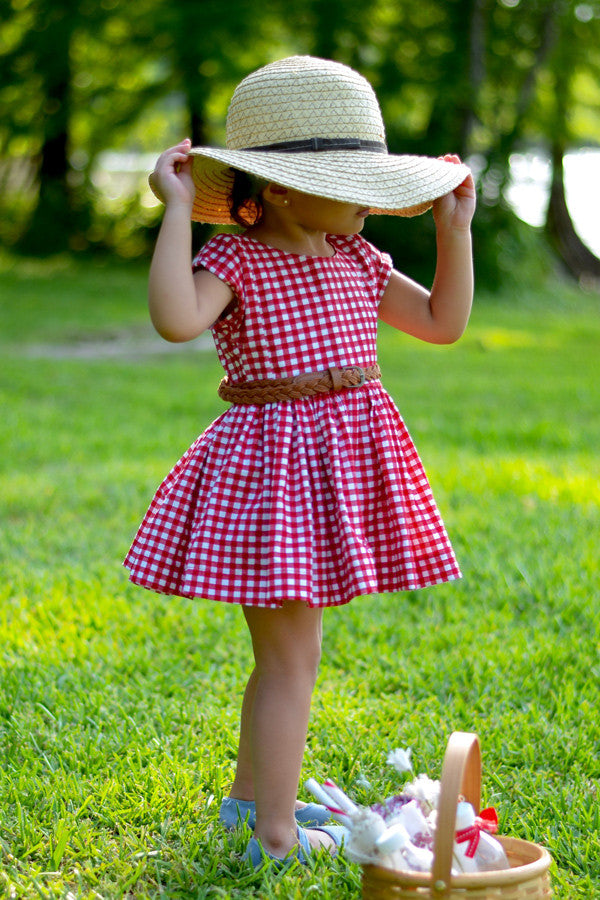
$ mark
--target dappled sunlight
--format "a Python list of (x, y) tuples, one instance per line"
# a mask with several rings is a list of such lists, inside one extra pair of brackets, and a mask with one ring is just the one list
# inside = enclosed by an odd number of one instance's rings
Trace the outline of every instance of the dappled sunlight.
[(525, 506), (535, 507), (537, 500), (563, 504), (579, 504), (583, 506), (600, 503), (600, 490), (598, 466), (585, 456), (579, 459), (573, 456), (561, 461), (519, 456), (495, 456), (461, 458), (460, 464), (445, 470), (442, 479), (448, 489), (462, 485), (481, 496), (490, 494), (496, 496), (508, 493), (524, 498)]
[(466, 337), (467, 342), (478, 344), (482, 349), (489, 351), (511, 349), (518, 349), (543, 346), (547, 348), (558, 346), (557, 334), (544, 333), (543, 335), (527, 330), (492, 327), (483, 327), (471, 326)]
[[(145, 852), (160, 854), (162, 885), (174, 897), (180, 880), (234, 897), (228, 886), (241, 869), (245, 835), (223, 838), (216, 824), (219, 803), (233, 776), (238, 704), (252, 654), (239, 607), (153, 595), (130, 583), (121, 562), (157, 484), (199, 431), (224, 407), (216, 394), (220, 365), (208, 354), (101, 360), (25, 358), (25, 347), (35, 343), (57, 346), (135, 333), (146, 316), (146, 272), (122, 267), (57, 262), (45, 274), (36, 264), (5, 274), (0, 342), (8, 363), (0, 377), (3, 415), (0, 498), (5, 527), (0, 528), (0, 632), (4, 661), (0, 675), (1, 762), (7, 778), (2, 833), (16, 860), (11, 877), (20, 882), (24, 870), (42, 886), (51, 853), (57, 861), (56, 810), (67, 842), (50, 887), (62, 894), (78, 883), (72, 873), (85, 865), (105, 896), (120, 896)], [(423, 764), (439, 759), (448, 729), (476, 730), (484, 737), (489, 764), (486, 789), (505, 803), (507, 829), (532, 838), (558, 821), (590, 827), (598, 808), (587, 787), (597, 768), (597, 728), (592, 714), (598, 670), (597, 538), (600, 512), (596, 359), (599, 333), (596, 301), (581, 292), (575, 305), (557, 287), (556, 296), (515, 299), (507, 293), (479, 306), (463, 340), (450, 348), (430, 346), (383, 328), (379, 348), (384, 377), (417, 443), (461, 567), (463, 579), (422, 591), (359, 599), (326, 615), (323, 659), (305, 759), (305, 775), (326, 772), (363, 801), (365, 778), (378, 798), (393, 786), (378, 780), (384, 755), (393, 746), (413, 745)], [(348, 875), (334, 869), (335, 889), (318, 887), (323, 900), (359, 896), (358, 873), (348, 866)], [(575, 850), (565, 828), (548, 845)], [(155, 881), (151, 864), (139, 877), (139, 892)], [(297, 895), (297, 881), (280, 898)], [(566, 816), (575, 796), (579, 809)]]

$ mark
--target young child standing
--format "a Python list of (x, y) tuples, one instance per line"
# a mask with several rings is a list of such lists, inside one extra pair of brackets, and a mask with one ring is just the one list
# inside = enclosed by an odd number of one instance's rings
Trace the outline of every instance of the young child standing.
[[(193, 444), (159, 487), (126, 559), (132, 581), (156, 592), (241, 604), (251, 637), (255, 662), (244, 695), (235, 781), (220, 810), (226, 827), (245, 819), (255, 829), (246, 854), (254, 865), (294, 853), (304, 862), (314, 848), (339, 845), (344, 829), (325, 825), (325, 809), (296, 801), (311, 702), (321, 651), (323, 609), (366, 595), (413, 589), (458, 578), (460, 572), (416, 450), (393, 402), (382, 386), (376, 356), (377, 318), (427, 342), (446, 343), (459, 339), (469, 318), (473, 289), (470, 225), (476, 202), (472, 176), (455, 155), (436, 159), (388, 155), (379, 104), (367, 80), (343, 64), (309, 57), (293, 57), (260, 68), (238, 84), (228, 112), (226, 149), (193, 148), (187, 140), (161, 154), (150, 183), (166, 207), (150, 271), (149, 304), (153, 325), (167, 341), (188, 341), (210, 328), (226, 374), (218, 393), (233, 404)], [(431, 292), (394, 270), (390, 259), (359, 236), (368, 214), (415, 215), (432, 207), (437, 231), (437, 267)], [(220, 234), (208, 241), (191, 265), (191, 221), (244, 224), (244, 234)]]

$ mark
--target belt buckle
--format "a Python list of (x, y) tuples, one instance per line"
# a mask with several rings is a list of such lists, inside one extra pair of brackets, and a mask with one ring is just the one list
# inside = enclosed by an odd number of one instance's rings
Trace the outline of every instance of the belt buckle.
[(348, 389), (353, 389), (362, 387), (366, 382), (366, 376), (365, 369), (360, 366), (348, 366), (347, 371), (353, 370), (357, 370), (360, 374), (360, 381), (356, 384), (348, 385)]

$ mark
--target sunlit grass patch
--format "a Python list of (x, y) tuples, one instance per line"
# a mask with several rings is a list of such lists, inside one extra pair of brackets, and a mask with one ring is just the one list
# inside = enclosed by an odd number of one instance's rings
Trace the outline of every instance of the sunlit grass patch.
[[(539, 346), (539, 342), (534, 334), (524, 330), (492, 328), (480, 329), (475, 328), (471, 331), (469, 337), (471, 341), (480, 342), (482, 348), (486, 350), (502, 350), (508, 348), (526, 348), (534, 346)], [(550, 346), (546, 340), (545, 346)]]
[[(278, 876), (253, 874), (241, 861), (248, 832), (225, 835), (216, 822), (219, 803), (233, 776), (239, 704), (252, 653), (239, 608), (153, 595), (129, 584), (120, 563), (157, 483), (207, 423), (224, 409), (215, 392), (221, 370), (212, 353), (130, 359), (20, 358), (21, 344), (71, 340), (139, 327), (145, 319), (145, 271), (61, 263), (44, 273), (39, 266), (10, 272), (2, 298), (0, 341), (9, 364), (0, 371), (0, 566), (0, 895), (18, 898), (276, 898), (286, 900), (318, 894), (324, 900), (360, 898), (360, 870), (342, 857)], [(497, 806), (503, 831), (546, 844), (555, 859), (553, 874), (557, 900), (598, 896), (600, 737), (597, 724), (597, 684), (600, 677), (598, 551), (599, 528), (597, 351), (600, 328), (596, 301), (556, 287), (556, 296), (487, 299), (477, 304), (466, 337), (453, 347), (427, 347), (382, 328), (379, 350), (385, 385), (392, 391), (422, 455), (463, 571), (462, 581), (415, 593), (358, 600), (325, 616), (324, 654), (302, 775), (333, 776), (361, 803), (381, 798), (397, 786), (384, 758), (394, 746), (412, 746), (417, 769), (438, 776), (446, 738), (453, 729), (478, 731), (483, 745), (484, 801)]]
[(557, 502), (561, 504), (579, 504), (583, 507), (600, 505), (600, 469), (593, 458), (587, 457), (578, 460), (576, 452), (573, 459), (548, 459), (544, 458), (534, 459), (522, 456), (461, 457), (459, 467), (448, 466), (444, 476), (444, 483), (449, 486), (458, 480), (474, 486), (482, 493), (490, 494), (495, 498), (508, 493), (522, 498), (526, 508), (535, 509), (538, 500)]

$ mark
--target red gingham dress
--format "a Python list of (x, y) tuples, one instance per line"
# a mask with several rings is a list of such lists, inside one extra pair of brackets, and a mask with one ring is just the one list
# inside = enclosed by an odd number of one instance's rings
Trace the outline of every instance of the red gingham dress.
[[(313, 608), (344, 604), (361, 595), (415, 589), (460, 577), (460, 572), (419, 457), (394, 402), (378, 380), (361, 387), (267, 405), (233, 405), (206, 429), (177, 463), (157, 491), (125, 561), (133, 582), (158, 592), (263, 607), (277, 607), (287, 600), (303, 601)], [(377, 308), (393, 268), (390, 259), (359, 236), (327, 238), (336, 252), (332, 258), (301, 256), (271, 248), (247, 236), (221, 234), (210, 240), (194, 260), (194, 269), (205, 268), (229, 284), (235, 293), (236, 305), (211, 327), (218, 355), (231, 383), (285, 377), (326, 368), (376, 364)]]

